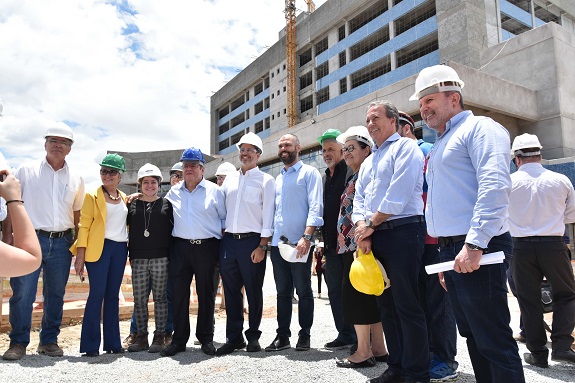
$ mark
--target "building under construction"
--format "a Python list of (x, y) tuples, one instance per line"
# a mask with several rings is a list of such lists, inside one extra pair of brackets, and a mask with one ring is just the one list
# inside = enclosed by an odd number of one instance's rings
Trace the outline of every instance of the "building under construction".
[[(298, 135), (302, 144), (304, 161), (321, 169), (325, 167), (319, 153), (317, 137), (330, 128), (345, 130), (351, 126), (364, 124), (366, 107), (371, 100), (387, 99), (419, 121), (418, 102), (408, 100), (413, 91), (416, 75), (422, 68), (441, 63), (454, 67), (465, 83), (463, 97), (466, 107), (478, 114), (490, 116), (506, 127), (514, 137), (525, 132), (537, 134), (542, 142), (544, 158), (568, 165), (563, 171), (574, 180), (573, 161), (575, 154), (575, 63), (575, 2), (568, 0), (330, 0), (311, 12), (303, 1), (295, 4), (302, 9), (294, 20), (295, 28), (291, 29), (288, 14), (295, 1), (278, 2), (278, 12), (285, 6), (288, 27), (279, 32), (279, 40), (211, 97), (211, 152), (220, 158), (206, 165), (206, 177), (212, 176), (221, 161), (229, 161), (239, 166), (235, 144), (248, 131), (258, 133), (265, 142), (261, 168), (276, 176), (281, 166), (277, 159), (277, 141), (281, 135), (290, 132)], [(285, 41), (294, 41), (295, 60), (287, 60), (290, 50)], [(434, 141), (433, 132), (424, 129), (425, 139)], [(295, 114), (290, 119), (289, 104), (295, 105)], [(295, 77), (295, 88), (290, 91), (289, 82)]]

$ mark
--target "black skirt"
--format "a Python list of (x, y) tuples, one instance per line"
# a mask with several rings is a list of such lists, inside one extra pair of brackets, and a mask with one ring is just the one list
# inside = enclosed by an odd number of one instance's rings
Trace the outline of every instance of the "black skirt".
[(342, 287), (343, 306), (344, 322), (347, 323), (357, 325), (367, 325), (381, 322), (381, 319), (375, 295), (367, 295), (356, 290), (352, 285), (349, 278), (349, 274), (352, 262), (354, 261), (353, 252), (348, 252), (341, 255), (344, 257), (344, 271)]

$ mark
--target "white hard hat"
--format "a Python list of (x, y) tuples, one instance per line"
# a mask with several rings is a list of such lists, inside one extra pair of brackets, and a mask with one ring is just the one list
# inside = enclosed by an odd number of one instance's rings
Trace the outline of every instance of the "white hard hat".
[(298, 262), (304, 262), (307, 260), (307, 256), (298, 259), (296, 256), (297, 256), (297, 250), (295, 246), (284, 243), (279, 243), (278, 246), (281, 257), (287, 262), (293, 263)]
[(533, 156), (542, 155), (540, 150), (536, 151), (524, 152), (520, 149), (526, 149), (530, 148), (532, 149), (536, 148), (541, 149), (542, 147), (539, 141), (537, 136), (532, 134), (525, 133), (514, 138), (512, 146), (511, 153), (512, 160), (516, 155), (527, 156)]
[(73, 133), (72, 129), (68, 125), (64, 123), (59, 121), (49, 126), (45, 133), (44, 138), (51, 137), (60, 137), (68, 139), (74, 142)]
[(160, 184), (163, 178), (160, 169), (156, 166), (152, 164), (148, 163), (147, 163), (141, 167), (138, 172), (138, 182), (142, 182), (140, 181), (145, 177), (149, 176), (154, 177), (159, 177)]
[(225, 162), (218, 166), (218, 167), (215, 174), (217, 176), (223, 175), (221, 176), (226, 176), (236, 171), (236, 167), (232, 164), (228, 162)]
[(367, 128), (364, 126), (353, 126), (349, 128), (348, 127), (347, 131), (339, 135), (336, 139), (339, 143), (343, 145), (349, 140), (353, 139), (364, 143), (370, 147), (373, 147), (374, 143), (368, 132)]
[(263, 153), (263, 144), (261, 138), (256, 134), (252, 132), (249, 132), (241, 137), (239, 142), (236, 145), (239, 151), (239, 148), (240, 150), (242, 144), (250, 144), (258, 148), (260, 152), (260, 154)]
[(411, 101), (416, 101), (427, 95), (434, 93), (450, 91), (456, 91), (461, 92), (461, 90), (464, 86), (464, 82), (459, 77), (454, 69), (445, 65), (437, 65), (425, 68), (419, 73), (415, 83), (415, 93), (408, 99)]
[(183, 172), (183, 164), (182, 162), (178, 162), (174, 164), (170, 170), (170, 175), (177, 171), (179, 171)]

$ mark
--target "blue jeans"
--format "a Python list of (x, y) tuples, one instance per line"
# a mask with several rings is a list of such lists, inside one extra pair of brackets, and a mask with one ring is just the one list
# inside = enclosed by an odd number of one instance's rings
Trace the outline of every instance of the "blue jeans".
[(329, 251), (324, 254), (326, 260), (324, 267), (325, 280), (328, 288), (328, 295), (335, 326), (338, 332), (337, 339), (346, 344), (351, 344), (356, 342), (357, 340), (353, 324), (344, 323), (343, 310), (343, 306), (342, 287), (343, 281), (344, 259), (343, 254), (339, 254)]
[(311, 283), (311, 278), (312, 248), (309, 255), (306, 263), (291, 263), (284, 260), (280, 255), (278, 246), (272, 246), (271, 251), (271, 258), (277, 293), (277, 318), (278, 324), (277, 335), (290, 338), (291, 334), (290, 328), (292, 313), (292, 299), (294, 287), (298, 297), (298, 308), (299, 324), (301, 328), (299, 335), (310, 335), (313, 322), (314, 308), (314, 301)]
[(29, 345), (33, 303), (35, 302), (39, 276), (42, 270), (44, 306), (40, 335), (40, 344), (44, 345), (57, 341), (62, 320), (65, 289), (69, 277), (72, 255), (68, 249), (74, 241), (71, 233), (63, 237), (51, 239), (45, 236), (38, 235), (42, 253), (42, 262), (40, 268), (32, 273), (24, 276), (10, 279), (10, 284), (14, 294), (9, 301), (9, 319), (12, 329), (10, 333), (10, 344)]
[(381, 262), (387, 273), (390, 281), (390, 288), (385, 290), (377, 299), (389, 352), (388, 363), (389, 369), (417, 381), (429, 382), (429, 367), (430, 363), (427, 328), (424, 312), (419, 301), (418, 280), (425, 237), (425, 223), (412, 223), (399, 226), (392, 229), (375, 231), (372, 235), (372, 249), (375, 257)]
[[(168, 315), (165, 329), (166, 333), (173, 333), (174, 329), (172, 317), (171, 291), (171, 279), (168, 273), (168, 280), (166, 290), (167, 295), (168, 311)], [(130, 329), (130, 333), (133, 334), (137, 333), (137, 326), (135, 316), (135, 310), (131, 318)], [(147, 293), (148, 298), (152, 289), (152, 281), (150, 280)]]
[(119, 292), (124, 273), (127, 257), (127, 243), (105, 239), (103, 250), (100, 259), (95, 262), (86, 262), (89, 279), (90, 289), (85, 308), (82, 325), (80, 347), (80, 353), (99, 351), (101, 341), (100, 322), (101, 316), (103, 324), (103, 351), (114, 351), (122, 348), (119, 327)]
[(456, 371), (458, 364), (455, 360), (456, 352), (457, 332), (455, 318), (448, 295), (441, 285), (437, 274), (428, 275), (424, 266), (439, 263), (439, 244), (426, 244), (423, 252), (421, 269), (419, 277), (419, 290), (422, 307), (425, 313), (428, 331), (429, 346), (430, 351)]
[[(510, 326), (510, 315), (507, 298), (506, 271), (509, 259), (512, 253), (512, 242), (509, 233), (492, 238), (488, 245), (489, 252), (504, 251), (507, 261), (503, 264), (499, 264), (483, 266), (471, 273), (459, 273), (451, 271), (445, 273), (445, 279), (460, 335), (467, 339), (467, 344), (477, 383), (493, 382), (520, 383), (525, 381), (521, 359), (518, 354), (518, 346), (513, 338)], [(454, 244), (440, 248), (440, 258), (442, 262), (452, 261), (464, 246), (464, 240)]]

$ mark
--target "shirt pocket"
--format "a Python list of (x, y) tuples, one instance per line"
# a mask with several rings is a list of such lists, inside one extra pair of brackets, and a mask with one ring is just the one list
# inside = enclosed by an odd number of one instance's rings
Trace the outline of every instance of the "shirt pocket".
[(76, 195), (78, 191), (77, 189), (72, 189), (68, 187), (67, 187), (64, 194), (64, 200), (66, 204), (73, 205)]
[(247, 203), (256, 205), (261, 204), (262, 199), (261, 194), (261, 190), (258, 188), (250, 186), (246, 186), (244, 191), (243, 200)]

